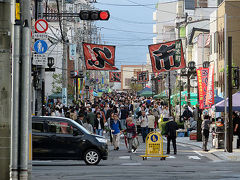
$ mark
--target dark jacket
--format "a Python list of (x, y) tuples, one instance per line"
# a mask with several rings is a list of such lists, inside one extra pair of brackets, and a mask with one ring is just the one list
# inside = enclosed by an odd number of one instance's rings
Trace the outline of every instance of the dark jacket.
[(165, 126), (166, 130), (166, 135), (168, 135), (170, 137), (176, 137), (176, 130), (178, 130), (178, 126), (176, 122), (174, 121), (168, 121), (170, 122), (166, 123), (166, 128)]
[(193, 117), (193, 114), (189, 109), (185, 109), (182, 116), (183, 117), (186, 119), (190, 119), (188, 118)]
[(128, 110), (126, 109), (121, 109), (121, 113), (120, 111), (121, 115), (120, 119), (127, 119), (128, 115)]
[[(98, 129), (99, 123), (100, 122), (96, 119), (98, 118), (95, 118), (94, 123), (94, 128)], [(104, 122), (102, 117), (100, 117), (100, 121), (101, 129), (104, 129)]]

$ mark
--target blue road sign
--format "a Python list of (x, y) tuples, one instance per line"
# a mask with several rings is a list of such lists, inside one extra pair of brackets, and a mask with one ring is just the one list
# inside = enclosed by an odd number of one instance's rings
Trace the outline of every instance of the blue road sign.
[(47, 51), (48, 47), (47, 43), (45, 42), (47, 41), (41, 40), (37, 40), (34, 44), (34, 50), (39, 54), (43, 54)]
[(153, 142), (157, 142), (158, 140), (158, 136), (154, 134), (151, 136), (151, 141)]

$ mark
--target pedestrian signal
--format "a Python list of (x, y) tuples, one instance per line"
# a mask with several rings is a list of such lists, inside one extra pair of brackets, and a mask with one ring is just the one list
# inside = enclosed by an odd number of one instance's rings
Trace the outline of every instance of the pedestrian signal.
[(83, 20), (108, 20), (110, 16), (110, 15), (109, 11), (105, 10), (99, 10), (101, 11), (93, 10), (81, 10), (79, 14), (80, 19)]

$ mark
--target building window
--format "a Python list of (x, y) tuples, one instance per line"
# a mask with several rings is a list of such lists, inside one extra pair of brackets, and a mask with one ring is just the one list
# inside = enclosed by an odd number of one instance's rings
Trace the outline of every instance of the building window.
[(208, 7), (208, 0), (195, 0), (195, 7), (198, 8), (204, 8)]
[(140, 69), (134, 69), (134, 77), (137, 77), (137, 72), (143, 71)]
[(130, 86), (131, 82), (131, 78), (125, 78), (125, 86)]

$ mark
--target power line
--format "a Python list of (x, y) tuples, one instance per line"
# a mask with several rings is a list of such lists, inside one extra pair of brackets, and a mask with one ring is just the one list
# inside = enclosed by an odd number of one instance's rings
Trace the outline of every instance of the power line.
[(156, 22), (147, 22), (133, 21), (128, 20), (116, 17), (112, 17), (114, 16), (110, 17), (114, 20), (121, 21), (121, 22), (125, 22), (135, 24), (147, 24), (145, 25), (152, 24), (161, 24), (170, 22), (174, 22), (176, 20), (174, 19), (166, 21)]

